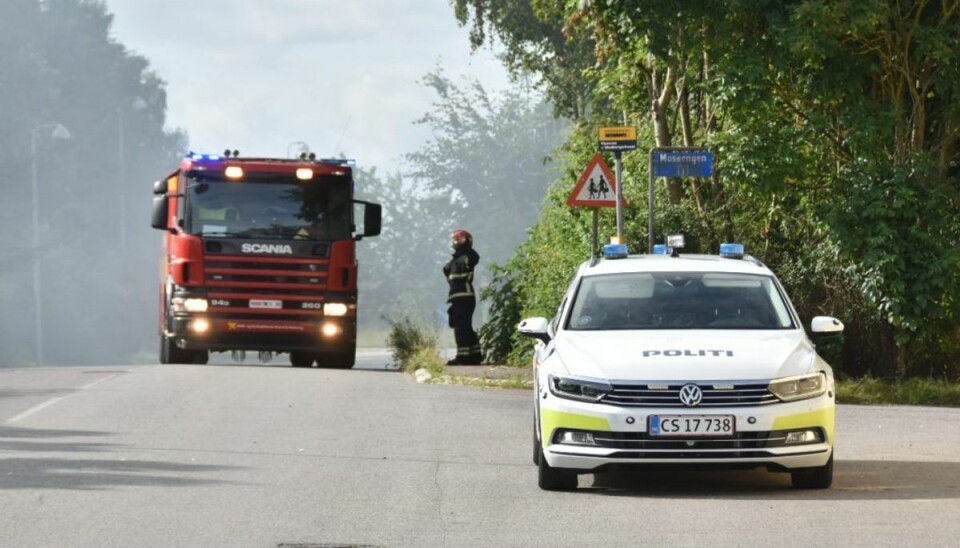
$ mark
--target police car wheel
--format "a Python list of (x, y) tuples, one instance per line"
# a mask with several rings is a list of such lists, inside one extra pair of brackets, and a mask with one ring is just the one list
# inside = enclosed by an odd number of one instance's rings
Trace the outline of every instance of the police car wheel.
[(534, 416), (533, 423), (533, 434), (532, 438), (533, 458), (533, 465), (539, 465), (540, 461), (540, 451), (541, 453), (540, 442), (537, 433), (537, 421), (536, 416)]
[(798, 489), (824, 489), (828, 488), (832, 485), (833, 473), (833, 455), (831, 454), (830, 458), (825, 466), (819, 467), (796, 469), (791, 472), (792, 487)]
[(538, 486), (543, 490), (552, 491), (577, 489), (578, 484), (578, 477), (576, 473), (565, 471), (551, 467), (542, 452), (542, 448), (538, 448), (539, 453), (538, 458)]
[(293, 367), (303, 368), (307, 368), (312, 367), (314, 360), (314, 356), (310, 354), (298, 352), (291, 352), (289, 358), (291, 363)]

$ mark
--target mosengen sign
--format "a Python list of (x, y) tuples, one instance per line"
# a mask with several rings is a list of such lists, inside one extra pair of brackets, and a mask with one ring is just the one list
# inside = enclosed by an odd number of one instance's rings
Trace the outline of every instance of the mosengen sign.
[(713, 154), (705, 150), (653, 150), (652, 155), (652, 168), (654, 177), (709, 177), (713, 175)]

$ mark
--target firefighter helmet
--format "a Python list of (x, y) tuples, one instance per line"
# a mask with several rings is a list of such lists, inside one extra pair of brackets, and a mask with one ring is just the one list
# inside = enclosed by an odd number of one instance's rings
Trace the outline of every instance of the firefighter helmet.
[(452, 245), (455, 249), (460, 247), (464, 245), (468, 245), (472, 244), (472, 235), (468, 231), (464, 230), (457, 230), (452, 233)]

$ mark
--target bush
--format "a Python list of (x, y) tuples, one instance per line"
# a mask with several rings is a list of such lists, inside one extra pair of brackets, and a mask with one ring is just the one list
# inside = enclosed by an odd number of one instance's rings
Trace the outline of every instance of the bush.
[(408, 317), (403, 317), (397, 320), (388, 320), (390, 327), (387, 343), (392, 350), (394, 363), (399, 366), (405, 368), (412, 358), (423, 350), (428, 349), (436, 353), (437, 341), (437, 335), (429, 331)]

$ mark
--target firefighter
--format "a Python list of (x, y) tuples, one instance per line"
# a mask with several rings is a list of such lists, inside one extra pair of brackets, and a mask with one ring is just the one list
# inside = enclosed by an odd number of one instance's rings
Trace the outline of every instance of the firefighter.
[(483, 358), (478, 337), (472, 326), (472, 318), (476, 305), (476, 297), (473, 285), (474, 270), (479, 261), (479, 255), (473, 248), (471, 234), (464, 230), (455, 230), (452, 235), (453, 258), (442, 268), (449, 285), (448, 300), (448, 310), (449, 326), (453, 328), (457, 349), (457, 356), (452, 360), (448, 361), (446, 365), (478, 365), (482, 363)]

